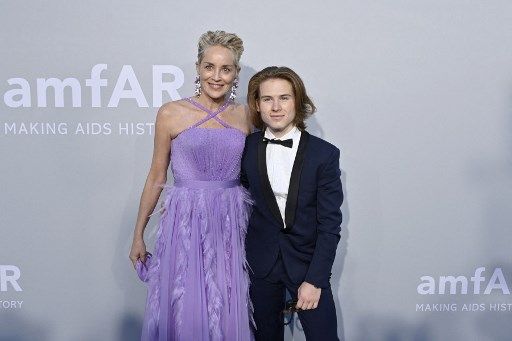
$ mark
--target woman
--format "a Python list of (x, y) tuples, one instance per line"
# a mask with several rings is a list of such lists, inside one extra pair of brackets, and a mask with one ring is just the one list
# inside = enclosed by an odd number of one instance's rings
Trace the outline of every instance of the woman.
[[(244, 242), (249, 211), (249, 196), (239, 184), (240, 161), (246, 135), (250, 132), (250, 121), (243, 106), (234, 103), (240, 68), (239, 60), (243, 50), (242, 40), (234, 34), (218, 31), (209, 31), (201, 36), (198, 45), (196, 92), (194, 97), (165, 104), (159, 110), (156, 120), (153, 160), (141, 198), (130, 257), (142, 279), (148, 283), (148, 295), (142, 335), (142, 340), (248, 340), (252, 338), (250, 324), (251, 308), (248, 292), (248, 275), (245, 266)], [(158, 232), (154, 255), (147, 254), (143, 238), (143, 233), (150, 214), (154, 209), (166, 178), (169, 161), (174, 175), (174, 187), (165, 186), (166, 195)]]

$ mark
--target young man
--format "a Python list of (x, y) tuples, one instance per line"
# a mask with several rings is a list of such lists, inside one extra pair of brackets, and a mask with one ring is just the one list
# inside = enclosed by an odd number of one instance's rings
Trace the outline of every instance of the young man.
[(307, 95), (303, 82), (297, 74), (289, 68), (272, 66), (264, 69), (253, 76), (249, 82), (248, 103), (256, 127), (262, 130), (247, 137), (242, 162), (242, 182), (249, 190), (255, 202), (249, 223), (246, 244), (247, 259), (251, 270), (251, 298), (254, 305), (254, 316), (257, 328), (255, 332), (256, 340), (280, 340), (284, 339), (283, 311), (285, 304), (285, 289), (297, 301), (296, 306), (307, 340), (338, 340), (336, 312), (329, 281), (338, 243), (342, 217), (340, 208), (343, 198), (339, 164), (339, 149), (305, 131), (305, 119), (315, 111), (315, 106)]

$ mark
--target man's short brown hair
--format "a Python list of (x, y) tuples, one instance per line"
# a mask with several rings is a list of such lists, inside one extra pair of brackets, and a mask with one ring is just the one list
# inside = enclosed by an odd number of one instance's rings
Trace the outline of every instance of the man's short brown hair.
[(269, 79), (281, 79), (286, 80), (292, 84), (296, 112), (293, 123), (301, 130), (305, 130), (306, 127), (305, 120), (315, 112), (316, 108), (312, 101), (308, 96), (303, 82), (299, 76), (291, 69), (287, 67), (270, 66), (263, 69), (251, 77), (248, 87), (247, 101), (249, 109), (253, 119), (253, 123), (256, 128), (263, 130), (265, 126), (260, 114), (257, 109), (257, 105), (260, 95), (260, 84)]

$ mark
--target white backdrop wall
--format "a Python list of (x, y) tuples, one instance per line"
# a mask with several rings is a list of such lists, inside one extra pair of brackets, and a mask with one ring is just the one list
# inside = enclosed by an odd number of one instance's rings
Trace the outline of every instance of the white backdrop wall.
[[(287, 65), (296, 70), (303, 78), (319, 111), (309, 122), (309, 131), (341, 147), (346, 200), (343, 206), (345, 221), (331, 284), (336, 295), (340, 337), (350, 341), (509, 340), (512, 333), (512, 260), (511, 256), (512, 168), (512, 2), (503, 0), (365, 1), (216, 1), (90, 1), (59, 1), (2, 1), (0, 5), (0, 175), (0, 340), (138, 340), (146, 290), (134, 273), (127, 258), (140, 195), (150, 162), (155, 114), (160, 102), (192, 95), (197, 37), (209, 28), (237, 32), (244, 40), (246, 50), (242, 58), (242, 97), (249, 77), (267, 65)], [(286, 340), (304, 340), (298, 323), (286, 331)], [(60, 79), (70, 86), (63, 91), (44, 84), (58, 84)], [(149, 241), (156, 222), (154, 218), (147, 229)]]

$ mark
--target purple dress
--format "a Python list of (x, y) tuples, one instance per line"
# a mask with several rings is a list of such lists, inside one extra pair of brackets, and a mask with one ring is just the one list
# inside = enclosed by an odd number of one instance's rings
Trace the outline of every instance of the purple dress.
[[(249, 193), (239, 184), (241, 158), (245, 141), (245, 134), (221, 120), (217, 115), (231, 104), (226, 102), (218, 111), (211, 112), (190, 98), (186, 100), (206, 112), (206, 117), (181, 133), (171, 141), (171, 166), (175, 181), (174, 186), (165, 186), (166, 194), (163, 213), (160, 220), (154, 254), (147, 262), (147, 270), (138, 265), (139, 276), (148, 283), (148, 295), (142, 333), (142, 340), (154, 341), (181, 340), (252, 340), (252, 310), (248, 290), (249, 282), (245, 254), (245, 239), (250, 207)], [(199, 126), (212, 118), (224, 126), (220, 128), (204, 128)]]

